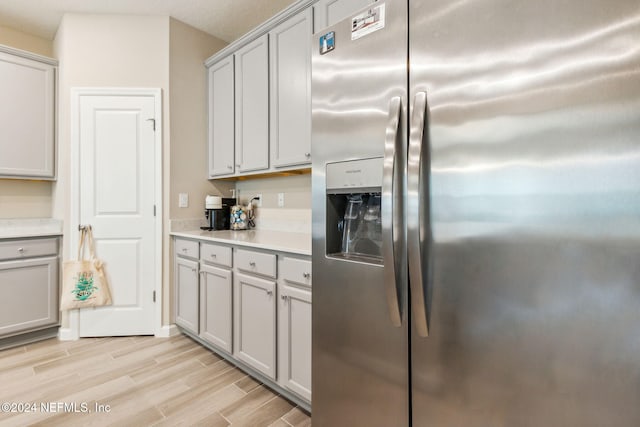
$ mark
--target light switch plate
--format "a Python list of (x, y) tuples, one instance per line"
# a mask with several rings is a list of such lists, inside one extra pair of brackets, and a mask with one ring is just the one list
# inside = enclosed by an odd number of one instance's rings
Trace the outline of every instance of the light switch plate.
[(184, 208), (188, 207), (188, 193), (179, 193), (179, 206), (180, 208)]
[(278, 207), (284, 207), (284, 193), (278, 193), (278, 199), (277, 204), (278, 202)]

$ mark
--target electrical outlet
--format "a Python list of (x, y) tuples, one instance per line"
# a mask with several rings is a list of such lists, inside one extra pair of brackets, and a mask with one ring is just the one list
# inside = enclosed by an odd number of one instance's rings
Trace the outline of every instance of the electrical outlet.
[(258, 207), (262, 207), (263, 196), (262, 193), (259, 193), (254, 196), (259, 198), (256, 201), (256, 206)]
[(184, 208), (188, 207), (189, 200), (188, 193), (179, 193), (179, 206), (180, 208)]
[(278, 193), (278, 207), (284, 207), (284, 193)]

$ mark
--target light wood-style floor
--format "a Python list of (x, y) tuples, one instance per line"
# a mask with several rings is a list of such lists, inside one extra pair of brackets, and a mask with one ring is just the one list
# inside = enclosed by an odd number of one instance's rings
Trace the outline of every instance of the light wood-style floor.
[[(311, 418), (307, 414), (213, 353), (183, 335), (170, 338), (138, 337), (92, 338), (70, 341), (49, 340), (0, 352), (0, 403), (11, 403), (17, 410), (20, 403), (36, 404), (35, 413), (7, 413), (5, 404), (0, 411), (0, 426), (87, 426), (117, 425), (126, 426), (247, 426), (299, 427), (311, 425)], [(96, 412), (96, 404), (102, 405), (103, 412)], [(106, 413), (106, 404), (111, 409)]]

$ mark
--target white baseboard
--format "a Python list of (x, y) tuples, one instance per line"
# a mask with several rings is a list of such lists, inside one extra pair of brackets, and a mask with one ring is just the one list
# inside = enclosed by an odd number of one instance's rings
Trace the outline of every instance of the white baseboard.
[(164, 325), (156, 332), (155, 336), (157, 337), (161, 337), (166, 338), (178, 335), (180, 332), (175, 324), (170, 324), (172, 325)]
[(78, 340), (79, 338), (77, 331), (70, 328), (59, 328), (58, 335), (58, 339), (62, 341), (71, 341)]

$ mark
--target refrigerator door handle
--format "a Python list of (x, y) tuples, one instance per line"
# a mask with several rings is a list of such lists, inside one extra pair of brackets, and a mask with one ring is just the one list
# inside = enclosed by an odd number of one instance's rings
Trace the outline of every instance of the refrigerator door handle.
[(400, 201), (397, 176), (400, 172), (399, 155), (402, 151), (400, 144), (399, 132), (401, 108), (401, 97), (394, 97), (390, 100), (388, 120), (385, 135), (382, 188), (381, 210), (383, 249), (384, 273), (385, 289), (391, 322), (394, 326), (398, 327), (402, 325), (398, 285), (401, 283), (397, 276), (399, 271), (398, 261), (396, 246), (399, 235), (399, 218), (401, 214), (398, 209)]
[(429, 202), (424, 177), (429, 171), (425, 169), (425, 159), (429, 151), (428, 140), (425, 136), (427, 121), (427, 92), (419, 92), (415, 95), (411, 116), (407, 171), (407, 210), (407, 243), (409, 266), (409, 277), (411, 296), (411, 302), (416, 331), (421, 338), (429, 335), (426, 295), (427, 280), (424, 269), (429, 267), (423, 264), (424, 257), (423, 253), (427, 248), (429, 237), (428, 229), (429, 225)]

